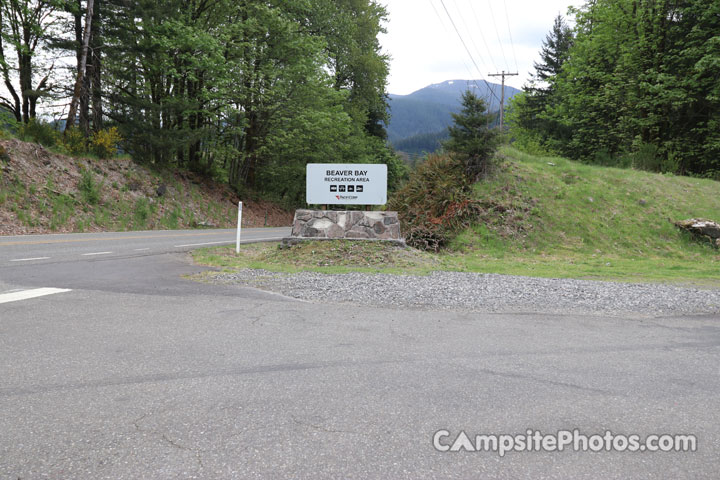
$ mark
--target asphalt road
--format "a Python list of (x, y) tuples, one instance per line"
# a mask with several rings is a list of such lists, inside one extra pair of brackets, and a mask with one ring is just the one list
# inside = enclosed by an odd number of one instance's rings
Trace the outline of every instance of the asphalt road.
[[(11, 236), (0, 236), (0, 268), (8, 262), (12, 263), (39, 262), (66, 260), (76, 261), (78, 256), (85, 257), (145, 255), (162, 253), (187, 251), (198, 248), (226, 244), (234, 244), (236, 240), (236, 229), (213, 229), (208, 230), (141, 231), (135, 232), (121, 232)], [(244, 228), (241, 233), (241, 243), (278, 240), (290, 233), (290, 228)]]
[[(203, 270), (191, 264), (181, 245), (219, 241), (209, 232), (172, 232), (196, 237), (161, 237), (152, 242), (149, 232), (87, 236), (8, 237), (0, 239), (0, 479), (11, 479), (362, 478), (533, 478), (597, 479), (602, 478), (718, 478), (720, 439), (720, 318), (709, 316), (651, 319), (464, 313), (373, 308), (303, 302), (252, 289), (192, 282), (183, 276)], [(469, 434), (524, 434), (529, 428), (547, 433), (577, 429), (583, 434), (696, 434), (696, 452), (510, 452), (503, 457), (489, 452), (437, 452), (431, 444), (437, 430)]]

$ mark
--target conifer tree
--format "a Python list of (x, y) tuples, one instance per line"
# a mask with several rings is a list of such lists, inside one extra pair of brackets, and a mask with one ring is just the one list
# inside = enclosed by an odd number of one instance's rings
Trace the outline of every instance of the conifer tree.
[(462, 108), (460, 112), (452, 115), (454, 124), (448, 128), (450, 137), (443, 145), (446, 150), (459, 156), (465, 167), (466, 175), (470, 181), (476, 181), (489, 172), (491, 158), (497, 145), (497, 138), (496, 131), (489, 128), (491, 118), (484, 100), (480, 98), (473, 92), (469, 90), (462, 95)]

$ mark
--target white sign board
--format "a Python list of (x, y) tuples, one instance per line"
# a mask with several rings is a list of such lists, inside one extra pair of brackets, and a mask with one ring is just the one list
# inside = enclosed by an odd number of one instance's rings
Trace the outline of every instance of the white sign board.
[(306, 191), (306, 200), (308, 204), (322, 205), (329, 204), (384, 205), (387, 201), (387, 165), (383, 164), (307, 164)]

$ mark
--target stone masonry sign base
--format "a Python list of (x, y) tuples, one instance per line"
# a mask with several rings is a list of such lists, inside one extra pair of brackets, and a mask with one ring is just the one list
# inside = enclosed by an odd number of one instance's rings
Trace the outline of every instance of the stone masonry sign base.
[(310, 240), (335, 240), (339, 239), (356, 240), (387, 241), (405, 246), (405, 242), (401, 235), (400, 226), (397, 212), (382, 211), (337, 211), (300, 209), (295, 212), (291, 236), (283, 239), (283, 244), (291, 245)]

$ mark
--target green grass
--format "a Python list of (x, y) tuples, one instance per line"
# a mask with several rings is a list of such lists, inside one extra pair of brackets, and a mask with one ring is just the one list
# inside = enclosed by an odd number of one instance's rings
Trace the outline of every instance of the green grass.
[(141, 197), (136, 200), (134, 207), (133, 216), (133, 224), (135, 230), (141, 230), (146, 229), (147, 225), (148, 218), (151, 214), (151, 210), (147, 198)]
[(720, 285), (720, 252), (705, 244), (699, 243), (677, 229), (671, 222), (692, 217), (702, 217), (720, 220), (720, 183), (711, 180), (656, 174), (633, 170), (591, 166), (556, 157), (536, 157), (505, 146), (500, 152), (507, 162), (491, 180), (476, 185), (476, 195), (481, 199), (490, 199), (503, 207), (495, 220), (487, 224), (468, 228), (455, 239), (446, 260), (465, 270), (526, 275), (608, 279), (632, 281), (669, 281)]
[(275, 243), (242, 244), (240, 255), (236, 255), (234, 246), (209, 248), (198, 250), (192, 253), (197, 263), (219, 267), (226, 271), (244, 268), (260, 268), (272, 271), (288, 272), (311, 271), (330, 273), (344, 273), (353, 272), (426, 274), (443, 268), (441, 261), (436, 255), (380, 242), (344, 241), (320, 241), (316, 242), (304, 242), (298, 245), (284, 248)]
[(181, 215), (181, 211), (179, 206), (174, 207), (176, 208), (167, 211), (164, 216), (160, 219), (160, 223), (163, 228), (168, 229), (177, 229), (179, 224), (179, 220)]
[(488, 212), (483, 221), (459, 233), (448, 250), (437, 255), (359, 242), (316, 242), (284, 251), (273, 245), (244, 246), (239, 257), (228, 247), (202, 250), (194, 254), (197, 262), (227, 269), (254, 268), (292, 272), (304, 270), (338, 273), (353, 271), (424, 274), (434, 270), (446, 270), (566, 278), (578, 278), (638, 282), (663, 282), (720, 287), (720, 252), (707, 244), (699, 243), (677, 229), (671, 222), (692, 217), (703, 217), (720, 221), (720, 183), (708, 180), (581, 164), (561, 158), (532, 156), (506, 146), (498, 152), (504, 163), (492, 178), (475, 186), (475, 194), (487, 207)]

